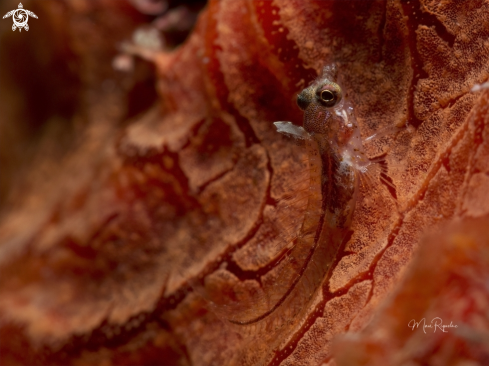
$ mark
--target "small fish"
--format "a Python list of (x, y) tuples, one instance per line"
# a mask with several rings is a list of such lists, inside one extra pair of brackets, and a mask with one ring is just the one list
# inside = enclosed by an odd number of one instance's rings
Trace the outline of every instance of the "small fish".
[(274, 334), (277, 330), (295, 326), (304, 316), (318, 291), (331, 275), (332, 266), (349, 233), (355, 207), (360, 197), (360, 185), (369, 186), (377, 179), (381, 179), (382, 167), (378, 161), (371, 161), (366, 155), (353, 109), (344, 91), (336, 81), (336, 70), (334, 66), (327, 66), (320, 77), (298, 95), (297, 104), (304, 112), (303, 127), (287, 122), (275, 122), (278, 132), (303, 141), (308, 157), (308, 202), (301, 228), (297, 236), (274, 261), (274, 265), (256, 281), (236, 281), (235, 287), (227, 290), (225, 295), (219, 294), (212, 296), (212, 289), (205, 286), (201, 292), (214, 306), (215, 312), (246, 333), (257, 334)]
[[(336, 67), (334, 65), (323, 68), (323, 74), (308, 87), (298, 94), (297, 101), (298, 106), (304, 111), (303, 127), (294, 125), (290, 122), (274, 122), (278, 132), (299, 139), (304, 140), (307, 147), (313, 141), (317, 144), (323, 165), (322, 187), (326, 202), (323, 208), (328, 212), (329, 226), (333, 228), (346, 227), (350, 225), (353, 211), (356, 203), (359, 198), (359, 185), (371, 186), (377, 177), (386, 184), (392, 186), (391, 182), (384, 179), (381, 173), (385, 170), (379, 162), (383, 160), (370, 160), (366, 154), (358, 125), (352, 107), (340, 85), (335, 82), (337, 75)], [(364, 140), (370, 140), (374, 135)]]

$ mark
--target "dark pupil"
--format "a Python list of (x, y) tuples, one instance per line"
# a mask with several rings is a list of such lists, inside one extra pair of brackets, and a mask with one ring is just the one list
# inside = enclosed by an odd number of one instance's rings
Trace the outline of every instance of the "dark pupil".
[(321, 93), (321, 99), (325, 102), (329, 102), (333, 101), (335, 97), (334, 94), (334, 93), (329, 90), (323, 90)]

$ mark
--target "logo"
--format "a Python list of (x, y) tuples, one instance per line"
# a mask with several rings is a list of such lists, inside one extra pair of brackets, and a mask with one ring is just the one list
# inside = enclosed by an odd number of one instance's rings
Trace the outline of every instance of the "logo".
[(425, 318), (421, 319), (418, 323), (413, 319), (409, 322), (408, 327), (409, 327), (414, 331), (415, 328), (422, 327), (424, 333), (426, 334), (426, 329), (431, 330), (432, 330), (434, 334), (438, 328), (441, 332), (447, 333), (449, 328), (458, 328), (458, 325), (454, 325), (451, 321), (450, 324), (443, 324), (442, 318), (436, 317), (432, 319), (431, 323), (427, 324)]
[(28, 10), (23, 9), (23, 5), (19, 2), (18, 8), (9, 12), (3, 16), (3, 19), (12, 16), (14, 25), (13, 23), (12, 30), (14, 31), (18, 28), (20, 32), (23, 27), (27, 32), (29, 29), (29, 27), (27, 23), (28, 21), (29, 15), (37, 19), (37, 15), (32, 12)]

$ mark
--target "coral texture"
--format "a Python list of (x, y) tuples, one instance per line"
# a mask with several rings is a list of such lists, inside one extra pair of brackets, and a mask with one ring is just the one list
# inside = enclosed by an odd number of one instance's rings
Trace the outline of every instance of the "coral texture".
[[(5, 172), (0, 183), (0, 365), (314, 365), (487, 365), (489, 361), (489, 177), (489, 90), (470, 91), (489, 77), (489, 4), (483, 0), (337, 1), (307, 0), (210, 0), (185, 43), (172, 51), (163, 43), (123, 47), (121, 52), (137, 52), (146, 62), (118, 52), (116, 47), (131, 37), (132, 30), (155, 19), (150, 2), (105, 0), (48, 1), (24, 3), (40, 17), (27, 34), (2, 29), (0, 97), (5, 118), (0, 123), (0, 158)], [(335, 63), (353, 106), (363, 138), (379, 134), (366, 148), (370, 159), (382, 157), (390, 185), (378, 184), (363, 193), (354, 213), (351, 229), (339, 252), (327, 262), (332, 269), (298, 316), (273, 323), (276, 328), (229, 323), (236, 311), (254, 315), (265, 299), (273, 300), (293, 279), (280, 275), (280, 266), (296, 265), (285, 259), (308, 212), (309, 183), (308, 158), (304, 147), (275, 132), (273, 121), (302, 121), (302, 113), (295, 103), (296, 95), (330, 63)], [(424, 319), (426, 324), (439, 317), (446, 330), (409, 326)], [(239, 308), (219, 307), (219, 300), (233, 298)], [(157, 24), (170, 24), (169, 16)], [(28, 55), (17, 61), (20, 51)]]

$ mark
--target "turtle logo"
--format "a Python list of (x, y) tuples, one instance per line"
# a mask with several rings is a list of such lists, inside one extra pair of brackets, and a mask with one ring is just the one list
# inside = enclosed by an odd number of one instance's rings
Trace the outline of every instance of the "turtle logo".
[(13, 23), (12, 30), (14, 31), (18, 28), (20, 32), (23, 27), (27, 32), (29, 29), (29, 27), (27, 23), (28, 21), (29, 15), (37, 19), (37, 15), (32, 12), (28, 10), (23, 9), (23, 5), (19, 2), (18, 8), (9, 12), (3, 16), (3, 19), (12, 16), (14, 24)]

